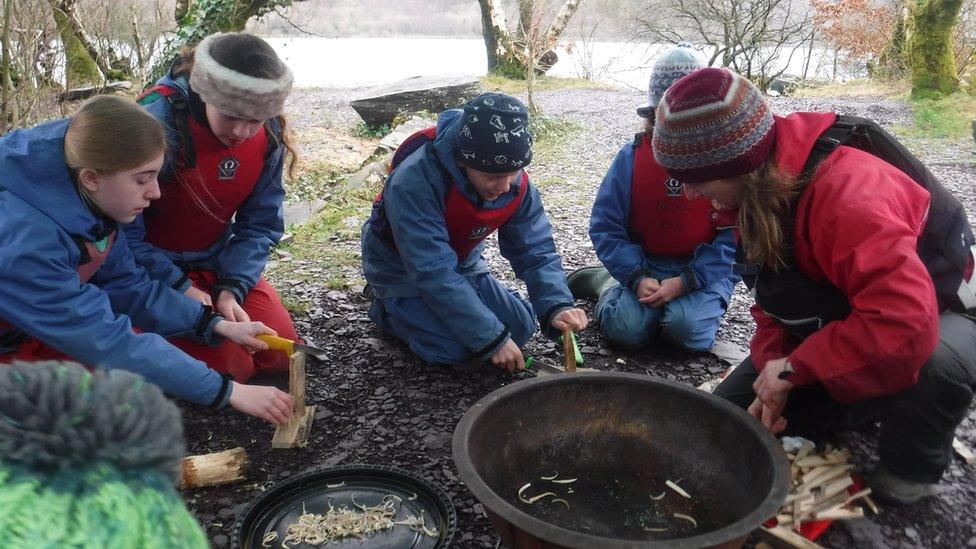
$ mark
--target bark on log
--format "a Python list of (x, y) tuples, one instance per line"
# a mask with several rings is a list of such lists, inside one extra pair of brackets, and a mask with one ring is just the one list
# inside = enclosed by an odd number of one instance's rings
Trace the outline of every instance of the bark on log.
[(180, 487), (182, 489), (221, 485), (233, 482), (243, 478), (243, 470), (247, 464), (247, 456), (245, 451), (241, 446), (227, 451), (202, 455), (188, 456), (183, 459)]

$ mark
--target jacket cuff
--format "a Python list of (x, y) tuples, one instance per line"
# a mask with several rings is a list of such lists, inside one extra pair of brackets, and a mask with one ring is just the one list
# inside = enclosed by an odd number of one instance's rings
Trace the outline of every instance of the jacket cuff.
[(560, 303), (550, 308), (545, 314), (544, 314), (539, 317), (540, 325), (545, 336), (551, 340), (556, 340), (562, 333), (562, 332), (551, 327), (551, 321), (554, 317), (563, 311), (574, 307), (574, 303)]
[(701, 289), (701, 287), (691, 266), (690, 265), (681, 270), (680, 277), (686, 286), (686, 292), (689, 292)]
[(788, 359), (794, 370), (794, 372), (785, 379), (796, 386), (813, 384), (818, 381), (813, 372), (811, 372), (810, 368), (801, 361), (797, 361), (794, 357), (796, 353), (792, 353)]
[(234, 296), (238, 304), (242, 304), (248, 292), (248, 289), (244, 282), (236, 278), (222, 277), (217, 280), (212, 289), (212, 298), (216, 303), (217, 297), (221, 291), (226, 290), (231, 292)]
[(188, 273), (185, 272), (170, 286), (181, 293), (185, 293), (189, 288), (192, 284), (189, 278)]
[(209, 408), (220, 409), (226, 406), (229, 401), (233, 388), (232, 382), (233, 378), (228, 374), (219, 374), (221, 378), (221, 385), (215, 398), (208, 406)]
[(215, 312), (211, 306), (201, 305), (201, 312), (194, 329), (194, 336), (199, 340), (210, 346), (214, 347), (221, 343), (224, 338), (215, 332), (215, 327), (220, 321), (225, 320), (223, 316)]
[(649, 270), (644, 267), (633, 272), (627, 277), (625, 285), (631, 292), (636, 294), (637, 290), (637, 287), (643, 278), (652, 276)]
[(510, 332), (508, 328), (504, 327), (501, 333), (488, 344), (474, 353), (479, 360), (486, 361), (490, 359), (504, 344), (510, 336)]

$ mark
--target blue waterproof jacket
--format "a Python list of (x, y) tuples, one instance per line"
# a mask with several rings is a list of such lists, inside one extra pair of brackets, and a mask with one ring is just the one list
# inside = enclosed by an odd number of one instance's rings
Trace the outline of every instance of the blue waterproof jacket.
[[(120, 230), (106, 260), (87, 284), (80, 284), (77, 268), (82, 254), (75, 238), (98, 241), (111, 222), (95, 215), (81, 200), (64, 159), (64, 137), (70, 119), (61, 119), (29, 129), (18, 130), (0, 138), (0, 292), (0, 317), (21, 331), (86, 364), (111, 369), (119, 368), (141, 374), (166, 392), (199, 404), (224, 405), (231, 394), (223, 377), (170, 344), (162, 336), (194, 337), (213, 342), (213, 327), (220, 317), (213, 318), (199, 303), (153, 280), (137, 265)], [(146, 332), (134, 334), (133, 324)], [(0, 347), (0, 353), (14, 350)]]
[[(513, 185), (509, 192), (490, 202), (479, 197), (452, 155), (456, 126), (461, 120), (461, 110), (448, 110), (439, 116), (436, 140), (422, 146), (403, 161), (390, 175), (383, 193), (386, 212), (399, 252), (390, 247), (366, 222), (361, 233), (364, 276), (373, 288), (377, 298), (404, 297), (421, 297), (443, 323), (451, 329), (453, 337), (467, 347), (475, 357), (487, 359), (503, 346), (508, 338), (508, 330), (479, 298), (470, 280), (490, 270), (482, 255), (485, 243), (481, 243), (460, 261), (450, 245), (445, 219), (445, 199), (450, 185), (455, 185), (464, 197), (483, 208), (502, 208), (514, 199), (518, 185)], [(566, 284), (566, 277), (552, 237), (552, 230), (536, 188), (530, 182), (521, 204), (512, 217), (498, 231), (499, 251), (510, 263), (516, 275), (526, 283), (531, 303), (548, 336), (555, 337), (549, 323), (554, 315), (573, 306), (573, 298)]]
[[(641, 279), (654, 273), (649, 267), (656, 258), (647, 256), (640, 243), (631, 238), (629, 226), (634, 159), (637, 148), (632, 141), (622, 148), (611, 165), (598, 191), (591, 213), (589, 233), (597, 256), (613, 277), (624, 286), (634, 291)], [(723, 296), (727, 305), (734, 284), (718, 284), (727, 279), (739, 280), (731, 271), (735, 253), (735, 245), (732, 229), (720, 231), (714, 241), (699, 244), (693, 255), (686, 258), (688, 269), (684, 269), (680, 275), (687, 289), (712, 288)], [(668, 263), (681, 258), (667, 257)]]
[[(177, 252), (162, 249), (145, 242), (145, 227), (142, 215), (125, 227), (126, 235), (137, 261), (147, 269), (151, 276), (180, 291), (186, 291), (191, 284), (185, 274), (189, 270), (211, 270), (217, 272), (218, 280), (213, 289), (215, 294), (222, 290), (230, 290), (240, 304), (259, 279), (266, 265), (271, 248), (278, 243), (284, 231), (283, 205), (285, 194), (282, 179), (285, 147), (280, 142), (281, 129), (276, 119), (270, 119), (269, 148), (263, 169), (250, 195), (241, 205), (224, 235), (206, 250)], [(163, 97), (145, 106), (147, 110), (167, 127), (169, 150), (160, 178), (161, 193), (167, 193), (167, 185), (176, 184), (175, 176), (179, 154), (189, 144), (183, 143), (173, 116), (193, 114), (175, 114), (170, 101)], [(156, 83), (180, 90), (182, 101), (190, 108), (190, 87), (185, 77), (173, 78), (168, 74)]]

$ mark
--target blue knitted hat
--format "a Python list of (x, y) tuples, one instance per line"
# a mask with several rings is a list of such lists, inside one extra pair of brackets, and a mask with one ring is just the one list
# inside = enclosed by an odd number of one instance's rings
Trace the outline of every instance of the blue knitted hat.
[(692, 44), (683, 41), (660, 56), (653, 66), (649, 81), (647, 102), (636, 110), (638, 115), (645, 118), (651, 117), (665, 92), (672, 84), (686, 75), (705, 66)]
[(467, 167), (484, 172), (499, 173), (514, 172), (526, 167), (532, 160), (532, 138), (528, 130), (529, 116), (525, 105), (516, 98), (500, 93), (489, 92), (482, 94), (465, 104), (455, 137), (454, 150), (457, 160)]

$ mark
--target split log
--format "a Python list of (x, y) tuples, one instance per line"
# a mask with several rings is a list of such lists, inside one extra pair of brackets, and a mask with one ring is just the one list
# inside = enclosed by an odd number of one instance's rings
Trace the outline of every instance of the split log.
[(780, 548), (819, 549), (825, 549), (816, 543), (807, 539), (787, 528), (780, 526), (771, 528), (761, 527), (760, 532), (766, 541), (775, 547)]
[(120, 81), (110, 83), (104, 86), (90, 86), (71, 89), (59, 94), (57, 98), (57, 102), (63, 102), (80, 100), (88, 98), (95, 95), (131, 89), (132, 85), (131, 81)]
[(247, 464), (247, 456), (245, 451), (241, 446), (226, 451), (201, 455), (188, 456), (182, 459), (182, 467), (180, 489), (194, 488), (206, 486), (213, 486), (231, 483), (243, 478), (243, 471)]
[(272, 439), (272, 448), (279, 449), (302, 447), (306, 446), (315, 410), (315, 406), (306, 406), (305, 395), (306, 386), (305, 353), (295, 352), (289, 358), (289, 393), (293, 401), (292, 417), (289, 422), (277, 427)]

